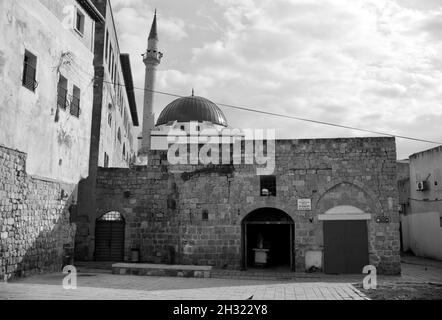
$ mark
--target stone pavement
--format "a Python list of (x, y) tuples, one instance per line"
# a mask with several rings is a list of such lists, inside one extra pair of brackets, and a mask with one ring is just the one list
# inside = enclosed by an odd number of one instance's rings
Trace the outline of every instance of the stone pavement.
[(96, 273), (80, 273), (78, 279), (78, 288), (74, 290), (63, 290), (62, 285), (63, 274), (56, 274), (42, 275), (18, 280), (9, 284), (0, 283), (0, 299), (51, 300), (163, 300), (246, 300), (251, 297), (255, 300), (367, 300), (366, 296), (356, 289), (350, 283), (342, 282), (341, 283), (277, 281), (224, 279), (207, 279), (125, 276)]
[[(64, 290), (62, 286), (63, 274), (59, 273), (48, 274), (19, 279), (11, 283), (0, 283), (0, 300), (9, 299), (42, 300), (51, 299), (70, 300), (217, 300), (245, 300), (253, 296), (253, 300), (364, 300), (369, 299), (352, 285), (361, 283), (365, 275), (339, 276), (333, 276), (318, 274), (305, 274), (289, 279), (279, 279), (267, 277), (260, 278), (256, 276), (247, 280), (245, 274), (224, 274), (225, 278), (200, 279), (196, 278), (178, 278), (113, 275), (105, 270), (88, 270), (81, 267), (78, 277), (78, 290)], [(411, 262), (407, 258), (403, 260), (401, 276), (378, 276), (378, 284), (398, 284), (403, 285), (421, 283), (433, 283), (442, 284), (442, 263), (418, 258), (413, 258)]]

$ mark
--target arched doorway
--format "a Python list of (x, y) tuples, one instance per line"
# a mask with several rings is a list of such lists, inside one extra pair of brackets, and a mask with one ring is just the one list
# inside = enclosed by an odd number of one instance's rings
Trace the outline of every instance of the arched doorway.
[(111, 261), (115, 262), (124, 260), (124, 249), (125, 227), (125, 221), (123, 217), (120, 213), (114, 211), (105, 214), (96, 220), (95, 241), (95, 259), (98, 261)]
[(292, 218), (282, 210), (271, 208), (262, 208), (254, 211), (245, 217), (242, 223), (243, 262), (243, 268), (246, 270), (252, 268), (262, 268), (278, 270), (294, 271), (294, 265), (293, 253), (294, 243), (294, 222)]
[(330, 209), (318, 217), (319, 221), (323, 221), (324, 245), (324, 272), (328, 274), (360, 274), (365, 266), (369, 264), (368, 239), (368, 231), (367, 224), (371, 219), (371, 215), (354, 206), (346, 205), (341, 205)]

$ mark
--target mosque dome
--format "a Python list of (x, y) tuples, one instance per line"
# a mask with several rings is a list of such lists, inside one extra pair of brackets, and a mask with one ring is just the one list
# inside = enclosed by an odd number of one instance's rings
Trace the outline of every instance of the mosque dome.
[(209, 122), (226, 127), (228, 126), (226, 118), (220, 108), (214, 103), (205, 98), (196, 96), (191, 96), (189, 97), (179, 98), (168, 105), (162, 112), (157, 122), (156, 126), (166, 125), (175, 121), (184, 123), (191, 122)]

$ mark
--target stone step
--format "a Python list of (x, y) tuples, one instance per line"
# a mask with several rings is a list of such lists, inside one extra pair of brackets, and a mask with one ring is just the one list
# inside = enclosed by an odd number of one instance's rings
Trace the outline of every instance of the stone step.
[(165, 277), (174, 277), (197, 278), (211, 278), (212, 266), (202, 266), (180, 265), (171, 265), (130, 263), (118, 263), (112, 265), (112, 273), (119, 275), (129, 275)]

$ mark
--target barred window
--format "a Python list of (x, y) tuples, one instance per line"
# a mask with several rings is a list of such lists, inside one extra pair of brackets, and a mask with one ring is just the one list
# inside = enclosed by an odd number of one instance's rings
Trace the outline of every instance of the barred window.
[(57, 104), (58, 108), (65, 109), (66, 109), (67, 104), (68, 84), (68, 80), (64, 77), (61, 75), (60, 75), (58, 84), (57, 95)]
[(79, 88), (74, 85), (73, 90), (73, 95), (71, 103), (70, 110), (71, 115), (75, 116), (75, 117), (79, 118), (80, 114), (80, 108), (81, 92)]
[(36, 77), (37, 57), (28, 51), (26, 49), (24, 59), (23, 74), (22, 81), (22, 85), (33, 92), (34, 92), (37, 87)]

